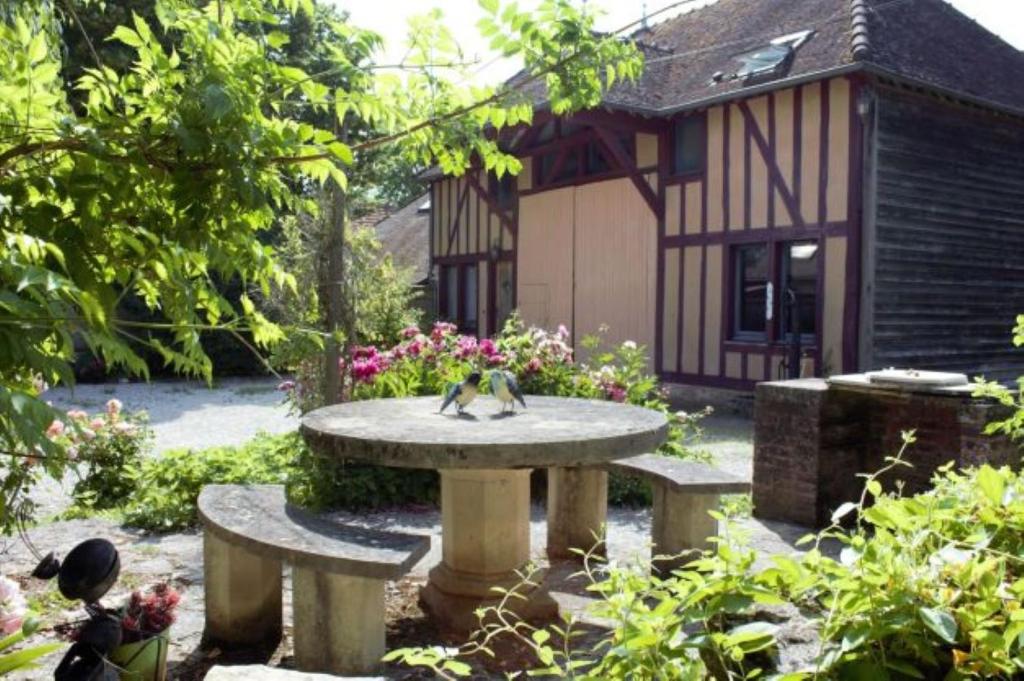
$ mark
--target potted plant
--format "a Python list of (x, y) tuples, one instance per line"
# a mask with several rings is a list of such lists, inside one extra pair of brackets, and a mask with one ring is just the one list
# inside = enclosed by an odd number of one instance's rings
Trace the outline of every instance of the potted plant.
[(175, 619), (175, 611), (181, 599), (179, 592), (165, 583), (160, 583), (144, 593), (139, 591), (133, 592), (128, 603), (121, 612), (122, 643), (109, 655), (109, 661), (118, 671), (122, 681), (164, 681), (166, 674), (166, 665), (169, 642), (169, 630)]

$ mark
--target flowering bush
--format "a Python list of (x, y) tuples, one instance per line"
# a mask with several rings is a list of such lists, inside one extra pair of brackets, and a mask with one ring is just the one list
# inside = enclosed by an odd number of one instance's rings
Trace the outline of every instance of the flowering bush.
[(86, 508), (105, 509), (116, 507), (128, 498), (134, 487), (134, 479), (142, 459), (142, 454), (151, 437), (145, 413), (125, 414), (120, 400), (112, 399), (107, 402), (104, 412), (90, 417), (87, 412), (80, 410), (68, 411), (64, 420), (53, 420), (46, 435), (63, 446), (69, 459), (76, 467), (80, 476), (73, 491), (77, 506)]
[(123, 643), (131, 643), (141, 641), (161, 633), (169, 628), (176, 619), (175, 611), (181, 599), (180, 593), (165, 583), (159, 583), (146, 592), (134, 591), (123, 611), (121, 618), (123, 638)]
[[(699, 433), (699, 419), (707, 413), (685, 414), (671, 412), (655, 376), (648, 373), (646, 350), (630, 340), (610, 350), (601, 350), (601, 337), (587, 337), (581, 342), (590, 359), (578, 363), (566, 328), (562, 325), (554, 332), (525, 327), (514, 315), (496, 339), (481, 339), (459, 334), (456, 325), (437, 321), (427, 334), (414, 325), (402, 331), (400, 342), (387, 349), (371, 346), (355, 347), (339, 368), (353, 400), (399, 397), (441, 395), (451, 383), (461, 381), (473, 370), (504, 369), (516, 375), (525, 394), (613, 400), (663, 411), (670, 420), (670, 434), (663, 452), (679, 456), (701, 456), (690, 448)], [(299, 382), (289, 381), (281, 385), (300, 412), (320, 405), (309, 402), (310, 392)], [(482, 391), (489, 391), (489, 382), (483, 381)]]

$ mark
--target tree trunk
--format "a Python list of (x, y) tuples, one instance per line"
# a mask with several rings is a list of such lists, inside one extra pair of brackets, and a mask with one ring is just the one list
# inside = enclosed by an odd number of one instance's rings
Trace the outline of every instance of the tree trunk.
[(325, 348), (323, 382), (325, 404), (334, 404), (342, 401), (344, 387), (339, 366), (345, 345), (350, 342), (345, 297), (345, 252), (347, 209), (345, 191), (332, 183), (330, 193), (331, 201), (325, 243), (325, 266), (322, 271), (321, 291), (324, 295), (324, 322), (328, 336)]

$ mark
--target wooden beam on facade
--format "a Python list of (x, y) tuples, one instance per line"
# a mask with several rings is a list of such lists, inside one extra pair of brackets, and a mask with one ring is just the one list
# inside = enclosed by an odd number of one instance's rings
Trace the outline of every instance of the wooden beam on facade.
[(627, 173), (641, 195), (647, 203), (656, 217), (660, 220), (664, 214), (664, 208), (659, 198), (649, 184), (643, 174), (638, 171), (636, 163), (622, 148), (616, 136), (605, 127), (595, 127), (599, 139), (604, 146), (613, 156), (620, 167)]
[(455, 218), (451, 223), (449, 229), (448, 241), (446, 255), (451, 254), (453, 244), (459, 232), (459, 228), (464, 207), (468, 198), (469, 192), (469, 183), (467, 182), (456, 202), (456, 213)]
[(771, 193), (777, 188), (795, 226), (804, 227), (805, 223), (798, 204), (791, 189), (782, 174), (777, 160), (746, 101), (739, 101), (738, 107), (743, 115), (746, 128), (756, 145), (766, 164), (771, 182), (769, 189)]
[(468, 172), (466, 176), (469, 183), (480, 198), (484, 200), (491, 211), (498, 216), (500, 222), (511, 230), (513, 234), (516, 232), (516, 226), (511, 216), (499, 206), (495, 198), (480, 182), (477, 172)]

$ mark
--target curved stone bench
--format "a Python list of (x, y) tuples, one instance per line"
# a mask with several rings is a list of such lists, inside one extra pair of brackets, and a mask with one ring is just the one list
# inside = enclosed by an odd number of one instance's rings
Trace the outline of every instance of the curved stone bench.
[[(549, 469), (547, 518), (548, 532), (547, 554), (551, 560), (579, 559), (578, 550), (594, 548), (606, 524), (608, 472), (613, 471), (651, 481), (654, 490), (652, 531), (653, 557), (672, 556), (655, 561), (655, 566), (664, 573), (686, 563), (693, 552), (708, 547), (707, 538), (718, 534), (717, 521), (707, 513), (718, 508), (721, 495), (750, 493), (751, 484), (709, 465), (656, 454), (645, 454), (617, 460), (595, 467)], [(605, 546), (599, 545), (595, 550), (601, 554)]]
[(655, 562), (656, 567), (663, 572), (678, 568), (690, 559), (686, 556), (709, 546), (707, 539), (718, 534), (718, 522), (708, 514), (719, 507), (721, 494), (750, 494), (751, 484), (709, 465), (656, 454), (645, 454), (614, 461), (606, 466), (607, 470), (648, 480), (653, 484), (652, 539), (654, 556), (672, 556)]
[(280, 640), (282, 629), (282, 563), (292, 565), (294, 650), (296, 667), (302, 670), (346, 674), (367, 672), (376, 668), (385, 652), (384, 599), (385, 581), (400, 578), (429, 550), (430, 537), (368, 530), (323, 519), (286, 503), (283, 485), (208, 485), (203, 488), (197, 506), (204, 529), (204, 561), (207, 637), (223, 643), (246, 644)]

